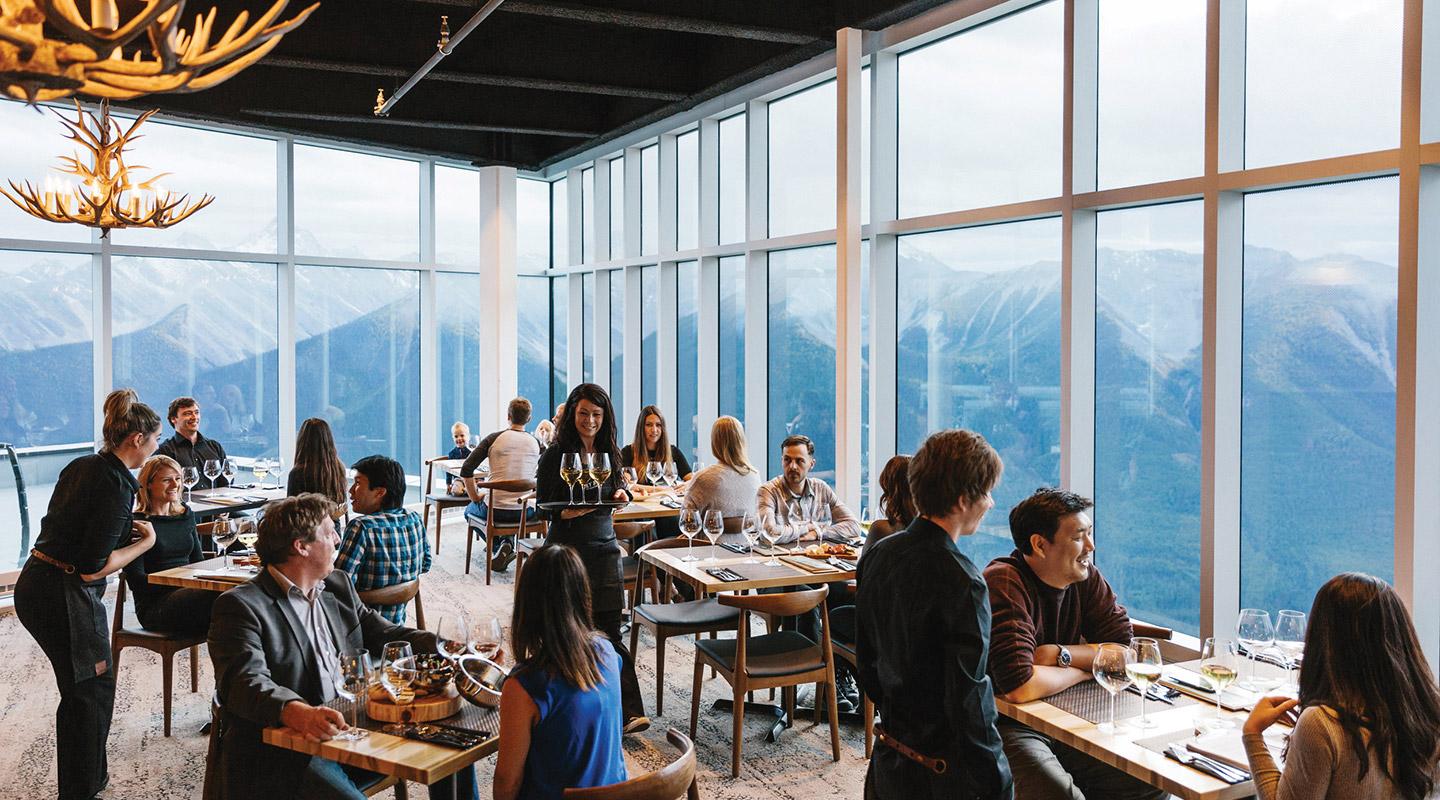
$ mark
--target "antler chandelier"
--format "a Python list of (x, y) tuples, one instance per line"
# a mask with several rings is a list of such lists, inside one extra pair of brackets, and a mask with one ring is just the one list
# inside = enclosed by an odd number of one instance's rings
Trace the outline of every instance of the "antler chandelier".
[[(179, 26), (186, 0), (148, 0), (126, 20), (122, 20), (116, 0), (91, 0), (88, 21), (79, 11), (74, 0), (0, 0), (0, 93), (31, 103), (62, 98), (82, 93), (103, 98), (128, 99), (151, 93), (199, 91), (220, 84), (270, 53), (286, 33), (303, 23), (319, 4), (311, 5), (286, 22), (271, 25), (288, 4), (288, 0), (278, 0), (250, 25), (248, 12), (242, 11), (219, 39), (211, 44), (217, 10), (196, 16), (194, 27), (187, 31)], [(130, 47), (143, 33), (148, 37), (148, 47)], [(47, 39), (47, 27), (65, 39)], [(141, 0), (131, 0), (127, 6), (141, 6)]]
[(183, 221), (212, 202), (214, 198), (205, 194), (192, 203), (188, 194), (177, 196), (158, 187), (157, 182), (170, 173), (160, 173), (140, 182), (136, 173), (149, 167), (125, 164), (124, 151), (135, 137), (136, 131), (156, 110), (142, 113), (127, 130), (109, 117), (109, 101), (102, 101), (99, 116), (85, 110), (76, 100), (77, 117), (74, 122), (56, 113), (70, 133), (69, 138), (89, 153), (88, 164), (73, 156), (62, 156), (60, 160), (66, 166), (58, 171), (78, 177), (79, 185), (63, 185), (50, 177), (44, 190), (26, 181), (22, 187), (11, 180), (9, 184), (14, 195), (0, 187), (0, 193), (24, 211), (43, 220), (60, 223), (74, 223), (100, 228), (104, 237), (114, 228), (165, 228)]

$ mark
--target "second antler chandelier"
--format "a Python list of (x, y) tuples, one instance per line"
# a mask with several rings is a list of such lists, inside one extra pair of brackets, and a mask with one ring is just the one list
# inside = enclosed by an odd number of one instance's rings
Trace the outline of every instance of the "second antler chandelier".
[[(64, 98), (79, 93), (122, 101), (152, 93), (200, 91), (223, 82), (270, 53), (284, 35), (304, 22), (319, 4), (309, 6), (287, 21), (275, 24), (289, 0), (278, 0), (251, 24), (248, 13), (242, 11), (220, 37), (212, 42), (217, 10), (198, 15), (189, 31), (180, 26), (186, 0), (148, 0), (126, 4), (141, 7), (123, 21), (116, 0), (91, 0), (88, 19), (78, 10), (75, 0), (0, 0), (0, 93), (29, 103)], [(46, 38), (46, 27), (65, 38)], [(147, 38), (142, 46), (135, 46), (142, 35)]]

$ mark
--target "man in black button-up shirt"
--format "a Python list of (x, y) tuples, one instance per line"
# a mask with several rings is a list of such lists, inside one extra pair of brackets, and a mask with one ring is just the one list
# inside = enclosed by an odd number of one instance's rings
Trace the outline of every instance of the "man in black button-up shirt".
[(199, 483), (193, 488), (204, 489), (229, 486), (222, 476), (213, 482), (204, 475), (203, 467), (207, 460), (218, 460), (223, 462), (226, 457), (225, 450), (219, 442), (205, 437), (200, 433), (201, 409), (197, 401), (191, 397), (178, 397), (169, 404), (167, 417), (176, 434), (160, 444), (157, 454), (168, 456), (178, 462), (182, 468), (194, 467), (200, 475)]
[[(980, 435), (968, 431), (950, 430), (931, 435), (910, 462), (909, 481), (919, 515), (909, 527), (867, 548), (859, 564), (856, 607), (859, 680), (880, 713), (885, 736), (870, 763), (865, 786), (866, 799), (1007, 800), (1013, 796), (1011, 773), (996, 726), (996, 708), (987, 666), (991, 616), (986, 584), (976, 566), (957, 548), (958, 537), (973, 534), (993, 502), (989, 494), (1003, 469), (998, 455)], [(944, 760), (944, 769), (921, 761)]]

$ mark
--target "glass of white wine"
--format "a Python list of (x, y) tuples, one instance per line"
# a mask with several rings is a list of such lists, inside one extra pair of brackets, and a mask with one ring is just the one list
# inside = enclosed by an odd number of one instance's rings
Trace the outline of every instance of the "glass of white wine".
[(1117, 695), (1128, 687), (1132, 681), (1127, 668), (1134, 659), (1134, 651), (1122, 645), (1114, 643), (1104, 643), (1098, 647), (1092, 663), (1092, 672), (1096, 680), (1110, 695), (1109, 721), (1096, 726), (1103, 733), (1113, 735), (1116, 731), (1115, 717), (1116, 713)]
[(607, 499), (603, 496), (604, 488), (609, 480), (612, 472), (609, 454), (601, 452), (591, 454), (591, 467), (589, 472), (591, 481), (596, 485), (597, 503), (604, 503)]
[(1153, 638), (1137, 637), (1132, 640), (1131, 647), (1135, 655), (1134, 659), (1126, 668), (1129, 675), (1141, 692), (1141, 718), (1136, 724), (1141, 728), (1154, 728), (1157, 723), (1148, 719), (1146, 702), (1150, 688), (1159, 681), (1163, 671), (1163, 663), (1158, 642)]
[(250, 518), (241, 518), (234, 522), (237, 532), (237, 540), (245, 547), (253, 551), (253, 548), (258, 539), (258, 531), (254, 519)]
[(362, 649), (358, 652), (340, 656), (339, 667), (340, 667), (335, 686), (338, 695), (348, 701), (349, 713), (346, 720), (348, 727), (334, 735), (336, 740), (354, 741), (366, 738), (370, 732), (359, 726), (359, 706), (368, 696), (370, 674), (367, 651)]
[(702, 524), (700, 513), (697, 509), (686, 509), (681, 512), (680, 521), (680, 530), (687, 540), (687, 552), (681, 561), (688, 562), (698, 561), (693, 554), (693, 540), (701, 532)]
[(1223, 691), (1237, 679), (1239, 671), (1239, 659), (1236, 645), (1233, 640), (1211, 637), (1204, 640), (1201, 654), (1200, 671), (1206, 682), (1215, 690), (1216, 711), (1214, 720), (1209, 726), (1215, 728), (1233, 728), (1233, 723), (1222, 718), (1222, 705)]
[(574, 486), (580, 479), (580, 453), (564, 453), (561, 459), (560, 476), (569, 488), (570, 492), (569, 505), (576, 505), (574, 494)]
[(251, 468), (252, 473), (256, 481), (262, 483), (268, 474), (269, 469), (267, 460), (261, 457), (257, 457), (252, 460)]
[(1274, 642), (1285, 658), (1286, 677), (1291, 689), (1298, 695), (1298, 680), (1292, 681), (1291, 674), (1296, 669), (1296, 665), (1304, 650), (1307, 618), (1304, 612), (1293, 610), (1281, 610), (1278, 615), (1275, 627)]

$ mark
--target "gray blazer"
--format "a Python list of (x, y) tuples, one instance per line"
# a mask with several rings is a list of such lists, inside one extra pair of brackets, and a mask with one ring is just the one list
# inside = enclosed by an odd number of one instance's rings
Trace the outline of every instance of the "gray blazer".
[[(317, 706), (324, 695), (319, 676), (309, 669), (305, 654), (310, 648), (309, 636), (279, 585), (265, 569), (254, 579), (224, 593), (215, 601), (207, 646), (215, 669), (217, 695), (222, 708), (219, 732), (219, 782), (224, 800), (277, 800), (294, 797), (311, 756), (263, 744), (261, 738), (262, 728), (279, 725), (282, 706), (295, 699)], [(387, 641), (409, 640), (418, 652), (434, 650), (434, 634), (394, 625), (361, 603), (347, 574), (337, 569), (325, 579), (321, 602), (343, 653), (364, 648), (378, 655)]]

